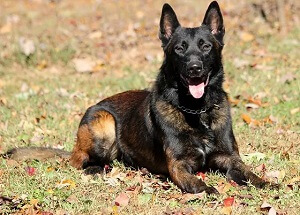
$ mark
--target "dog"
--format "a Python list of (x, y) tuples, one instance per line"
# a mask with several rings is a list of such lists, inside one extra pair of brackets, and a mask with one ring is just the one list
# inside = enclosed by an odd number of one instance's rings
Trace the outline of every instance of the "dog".
[(226, 92), (222, 88), (224, 77), (222, 61), (223, 38), (225, 33), (222, 15), (218, 3), (213, 0), (206, 11), (201, 27), (187, 28), (181, 26), (173, 9), (169, 4), (164, 4), (162, 9), (159, 35), (164, 53), (164, 59), (156, 80), (151, 90), (134, 90), (121, 93), (105, 99), (95, 105), (88, 108), (80, 123), (77, 135), (77, 141), (70, 156), (70, 164), (77, 169), (84, 169), (85, 173), (92, 174), (101, 172), (105, 164), (117, 159), (132, 167), (146, 167), (151, 173), (168, 175), (175, 184), (182, 190), (189, 193), (199, 193), (204, 191), (209, 194), (218, 193), (215, 188), (207, 185), (193, 174), (199, 171), (216, 170), (225, 174), (228, 180), (232, 180), (241, 185), (245, 185), (249, 182), (260, 189), (269, 183), (252, 173), (249, 167), (245, 165), (239, 154), (238, 146), (233, 133), (230, 106)]

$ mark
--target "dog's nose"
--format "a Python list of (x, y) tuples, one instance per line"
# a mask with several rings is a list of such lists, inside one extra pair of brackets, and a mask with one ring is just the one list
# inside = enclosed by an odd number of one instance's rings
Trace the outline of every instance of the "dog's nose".
[(193, 63), (195, 64), (190, 65), (188, 69), (188, 71), (192, 74), (201, 72), (202, 68), (202, 66), (203, 65), (199, 64)]

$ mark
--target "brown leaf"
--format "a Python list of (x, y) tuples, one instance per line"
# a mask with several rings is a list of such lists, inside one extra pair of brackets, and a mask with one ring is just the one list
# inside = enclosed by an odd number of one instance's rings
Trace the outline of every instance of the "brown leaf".
[(96, 67), (96, 62), (93, 61), (93, 60), (86, 58), (76, 58), (72, 60), (73, 63), (76, 71), (80, 73), (86, 73), (93, 72), (94, 70), (95, 65)]
[(287, 182), (289, 183), (287, 184), (293, 184), (297, 182), (300, 182), (300, 176), (296, 176), (298, 177), (293, 178)]
[(240, 33), (240, 39), (245, 42), (249, 42), (253, 40), (254, 40), (254, 35), (248, 32), (243, 31), (243, 32)]
[(290, 72), (286, 74), (281, 77), (280, 80), (281, 83), (289, 83), (297, 78), (296, 77), (293, 73), (292, 73)]
[(230, 206), (226, 206), (222, 208), (221, 213), (225, 215), (228, 215), (232, 214), (232, 207)]
[(201, 193), (193, 194), (189, 193), (183, 194), (181, 198), (180, 203), (184, 203), (183, 204), (193, 200), (199, 199), (203, 199), (205, 195), (205, 192), (203, 192)]
[(74, 203), (78, 202), (78, 198), (74, 195), (76, 194), (73, 194), (69, 196), (66, 200), (66, 201), (70, 203)]
[(265, 173), (265, 177), (270, 180), (277, 183), (282, 181), (284, 179), (286, 172), (285, 174), (285, 170), (280, 170), (282, 171), (277, 170), (276, 171), (272, 171), (268, 172)]
[(247, 60), (246, 60), (239, 58), (235, 58), (233, 61), (234, 66), (237, 68), (244, 68), (250, 65), (250, 62)]
[(255, 99), (252, 97), (248, 97), (248, 102), (251, 103), (255, 104), (259, 106), (263, 105), (262, 104), (262, 101), (259, 99)]
[(69, 188), (67, 189), (75, 188), (76, 186), (76, 184), (73, 180), (69, 179), (64, 179), (62, 180), (58, 183), (57, 183), (56, 187), (59, 189), (61, 189), (65, 187)]
[(248, 109), (258, 109), (260, 106), (256, 104), (252, 103), (249, 103), (245, 104), (245, 107)]
[(0, 30), (0, 34), (6, 34), (11, 32), (12, 28), (12, 27), (11, 23), (7, 23), (7, 24), (1, 27)]
[(236, 99), (229, 97), (229, 102), (234, 106), (238, 105), (240, 102), (240, 100), (238, 99)]
[(255, 168), (257, 172), (262, 173), (262, 175), (264, 175), (266, 171), (266, 167), (264, 163), (262, 163), (262, 164), (258, 166)]
[(252, 120), (250, 116), (246, 114), (242, 114), (241, 116), (244, 122), (247, 122), (245, 123), (250, 124)]
[(115, 201), (115, 205), (125, 207), (123, 206), (127, 206), (129, 202), (129, 196), (125, 193), (124, 192), (120, 193), (116, 198)]
[(263, 203), (260, 208), (261, 208), (262, 211), (268, 211), (268, 215), (276, 215), (277, 213), (274, 207), (268, 203), (267, 202), (263, 202)]
[(227, 182), (223, 183), (225, 182), (222, 182), (218, 184), (217, 189), (219, 193), (225, 193), (229, 191), (232, 186), (232, 184)]
[(291, 108), (290, 113), (293, 115), (299, 112), (300, 111), (300, 107), (292, 109)]

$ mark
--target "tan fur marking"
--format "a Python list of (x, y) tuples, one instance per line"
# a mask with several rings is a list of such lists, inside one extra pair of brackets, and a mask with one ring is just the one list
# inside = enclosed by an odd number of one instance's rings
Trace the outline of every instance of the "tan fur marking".
[(83, 126), (79, 127), (77, 135), (77, 141), (72, 152), (72, 154), (70, 160), (70, 164), (74, 167), (78, 169), (82, 168), (82, 166), (83, 162), (89, 158), (88, 154), (90, 150), (91, 150), (93, 146), (92, 135), (88, 127), (88, 125), (81, 125)]
[[(92, 121), (90, 127), (95, 137), (102, 139), (106, 139), (109, 142), (114, 143), (116, 134), (115, 131), (115, 121), (112, 115), (109, 113), (105, 111), (100, 111), (95, 114), (96, 119)], [(109, 148), (112, 146), (106, 146)]]

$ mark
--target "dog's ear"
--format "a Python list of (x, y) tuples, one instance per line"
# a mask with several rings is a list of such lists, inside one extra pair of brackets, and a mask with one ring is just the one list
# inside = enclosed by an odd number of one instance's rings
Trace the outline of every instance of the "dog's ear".
[(175, 31), (180, 25), (174, 11), (170, 5), (166, 3), (166, 4), (163, 5), (161, 17), (160, 22), (160, 30), (159, 37), (163, 44), (164, 45), (166, 45), (172, 36), (172, 35)]
[(207, 26), (210, 28), (211, 32), (222, 45), (223, 43), (223, 37), (225, 33), (225, 28), (223, 24), (223, 18), (221, 13), (220, 8), (217, 2), (216, 1), (212, 1), (214, 2), (211, 2), (207, 10), (202, 24)]

